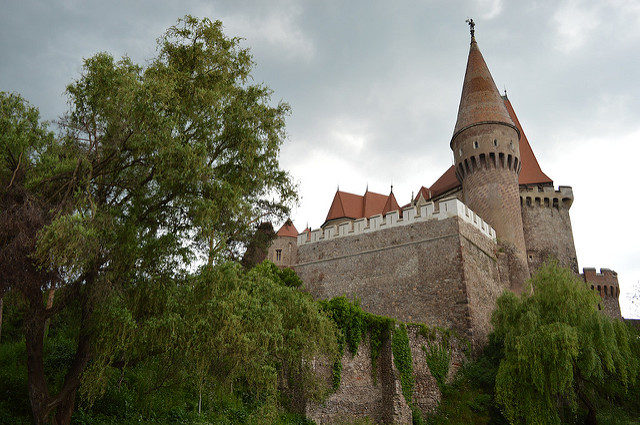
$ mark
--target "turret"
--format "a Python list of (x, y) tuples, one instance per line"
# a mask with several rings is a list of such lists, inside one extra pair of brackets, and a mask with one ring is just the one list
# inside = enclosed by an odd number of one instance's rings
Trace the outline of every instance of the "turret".
[(472, 29), (471, 43), (456, 124), (450, 145), (454, 155), (456, 175), (462, 184), (464, 202), (495, 229), (498, 239), (505, 244), (505, 251), (513, 257), (509, 262), (509, 279), (514, 290), (519, 293), (524, 282), (529, 276), (520, 204), (518, 177), (521, 167), (519, 144), (520, 132), (510, 117), (476, 42)]

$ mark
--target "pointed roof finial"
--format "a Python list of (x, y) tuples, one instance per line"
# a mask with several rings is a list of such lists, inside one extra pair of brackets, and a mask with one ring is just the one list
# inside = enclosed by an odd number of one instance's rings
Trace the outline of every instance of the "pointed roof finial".
[(368, 183), (367, 181), (366, 186), (365, 193), (369, 192), (368, 191)]
[(393, 184), (392, 182), (390, 186), (391, 188), (390, 193), (393, 193)]
[(469, 18), (464, 22), (468, 23), (468, 24), (470, 28), (470, 32), (472, 41), (474, 40), (474, 35), (475, 31), (474, 26), (475, 28), (475, 24), (472, 18)]

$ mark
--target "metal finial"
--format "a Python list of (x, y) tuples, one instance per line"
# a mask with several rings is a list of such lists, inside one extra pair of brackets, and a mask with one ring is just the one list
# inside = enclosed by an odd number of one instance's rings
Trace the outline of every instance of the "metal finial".
[(470, 18), (465, 21), (469, 25), (470, 29), (471, 38), (474, 39), (474, 35), (475, 29), (474, 30), (475, 24), (472, 18)]
[(391, 193), (393, 193), (393, 183), (391, 183), (390, 187), (391, 185)]

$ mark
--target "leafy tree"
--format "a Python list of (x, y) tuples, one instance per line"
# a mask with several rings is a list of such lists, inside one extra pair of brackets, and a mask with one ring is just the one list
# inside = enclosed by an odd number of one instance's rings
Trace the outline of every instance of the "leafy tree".
[[(110, 320), (103, 321), (103, 334), (129, 332), (128, 337), (111, 336), (103, 341), (125, 340), (122, 346), (106, 345), (99, 349), (86, 373), (86, 381), (83, 388), (90, 402), (101, 397), (108, 381), (130, 370), (145, 371), (137, 374), (137, 394), (152, 391), (173, 391), (185, 388), (196, 391), (199, 412), (207, 408), (201, 401), (220, 391), (231, 393), (238, 392), (255, 400), (260, 407), (255, 413), (263, 423), (275, 418), (279, 386), (285, 381), (306, 398), (319, 399), (330, 390), (317, 381), (311, 367), (313, 358), (322, 355), (332, 357), (336, 356), (335, 327), (311, 296), (290, 286), (289, 273), (281, 271), (273, 263), (265, 262), (247, 272), (233, 261), (212, 267), (204, 267), (197, 273), (186, 278), (180, 285), (164, 288), (157, 284), (148, 285), (136, 291), (136, 296), (111, 299)], [(148, 403), (141, 399), (134, 403), (142, 410)]]
[(612, 320), (597, 310), (598, 297), (570, 271), (548, 263), (532, 279), (534, 294), (517, 297), (509, 291), (498, 299), (498, 306), (492, 317), (496, 339), (504, 344), (504, 357), (500, 364), (496, 379), (496, 399), (501, 405), (506, 418), (513, 424), (559, 424), (565, 406), (575, 413), (581, 405), (587, 410), (586, 424), (596, 424), (597, 397), (613, 397), (624, 393), (638, 378), (637, 340), (622, 321)]
[[(81, 377), (92, 357), (108, 363), (120, 349), (126, 348), (138, 324), (127, 297), (144, 297), (140, 292), (149, 292), (147, 310), (153, 313), (153, 294), (175, 290), (188, 265), (199, 256), (207, 259), (210, 267), (225, 257), (236, 257), (256, 221), (272, 216), (283, 218), (296, 193), (288, 175), (279, 168), (278, 150), (285, 137), (284, 126), (289, 107), (284, 102), (272, 106), (268, 87), (250, 83), (252, 62), (249, 52), (239, 46), (239, 39), (224, 36), (221, 23), (186, 17), (159, 39), (158, 56), (143, 67), (126, 58), (116, 61), (104, 52), (85, 60), (81, 77), (67, 88), (70, 110), (60, 121), (61, 134), (56, 139), (39, 120), (37, 110), (16, 95), (0, 94), (0, 297), (9, 287), (22, 295), (27, 306), (24, 316), (29, 396), (35, 423), (69, 423)], [(73, 314), (75, 351), (60, 388), (53, 394), (47, 382), (43, 351), (47, 322), (64, 312)], [(99, 355), (107, 346), (112, 356), (106, 360)], [(108, 319), (121, 326), (110, 330)]]

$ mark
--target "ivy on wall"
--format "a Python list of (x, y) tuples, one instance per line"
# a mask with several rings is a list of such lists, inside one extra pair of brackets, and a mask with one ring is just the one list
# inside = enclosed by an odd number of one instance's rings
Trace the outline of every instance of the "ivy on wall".
[(321, 300), (320, 304), (322, 308), (336, 324), (339, 330), (338, 337), (338, 344), (340, 352), (340, 358), (333, 364), (333, 387), (336, 391), (340, 386), (342, 366), (341, 359), (346, 345), (350, 353), (355, 356), (362, 340), (369, 334), (373, 381), (377, 380), (377, 362), (383, 345), (389, 336), (394, 320), (388, 317), (375, 315), (362, 310), (357, 300), (352, 301), (343, 296), (334, 298), (330, 300)]
[(405, 324), (401, 323), (394, 330), (392, 338), (392, 350), (394, 358), (394, 363), (399, 372), (403, 395), (407, 403), (411, 406), (412, 404), (413, 386), (414, 382), (413, 377), (413, 368), (411, 352), (407, 330)]
[[(319, 301), (321, 307), (336, 324), (339, 331), (337, 336), (340, 356), (333, 366), (333, 389), (337, 391), (341, 382), (342, 363), (341, 359), (345, 349), (355, 356), (360, 345), (364, 338), (369, 334), (373, 380), (377, 381), (377, 364), (383, 346), (391, 337), (391, 346), (394, 364), (399, 372), (403, 396), (413, 412), (413, 424), (424, 424), (421, 413), (413, 401), (414, 380), (413, 371), (413, 362), (409, 338), (406, 324), (388, 317), (375, 315), (362, 310), (357, 300), (352, 301), (343, 296)], [(423, 324), (409, 324), (418, 328), (417, 332), (427, 340), (427, 346), (423, 345), (421, 349), (425, 352), (427, 366), (441, 389), (443, 388), (448, 374), (451, 355), (451, 339), (454, 337), (464, 342), (454, 330), (437, 327), (429, 327)]]

